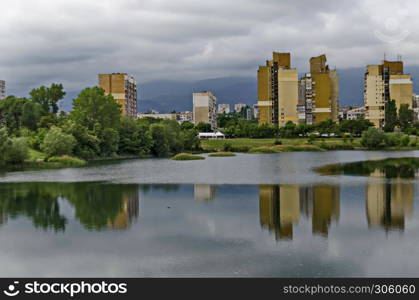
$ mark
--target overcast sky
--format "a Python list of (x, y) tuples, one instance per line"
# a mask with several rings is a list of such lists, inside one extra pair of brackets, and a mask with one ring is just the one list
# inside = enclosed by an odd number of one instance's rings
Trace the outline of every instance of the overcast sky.
[(0, 0), (0, 79), (7, 80), (8, 94), (25, 95), (32, 87), (61, 81), (69, 92), (97, 84), (97, 72), (127, 72), (135, 76), (139, 83), (160, 79), (188, 80), (230, 76), (255, 76), (257, 67), (270, 57), (273, 50), (291, 52), (293, 66), (297, 67), (300, 73), (307, 70), (309, 57), (327, 53), (329, 64), (338, 68), (361, 67), (367, 64), (379, 63), (386, 51), (388, 59), (395, 59), (397, 54), (401, 54), (406, 65), (419, 65), (419, 31), (419, 2), (412, 0), (397, 1), (369, 0), (312, 1), (308, 0), (215, 0), (208, 1), (191, 0)]

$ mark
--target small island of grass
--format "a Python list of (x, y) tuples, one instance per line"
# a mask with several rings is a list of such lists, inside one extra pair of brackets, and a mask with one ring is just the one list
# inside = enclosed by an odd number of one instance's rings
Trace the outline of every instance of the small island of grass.
[(87, 163), (85, 160), (67, 155), (62, 155), (64, 156), (55, 156), (48, 159), (47, 162), (52, 163), (56, 163), (62, 166), (72, 166), (70, 167), (83, 166), (87, 164)]
[(216, 152), (214, 153), (210, 153), (209, 156), (212, 157), (229, 157), (236, 156), (236, 154), (232, 152)]
[(205, 159), (205, 157), (197, 155), (189, 154), (191, 153), (180, 153), (171, 158), (173, 159), (172, 160), (184, 161), (189, 160), (201, 160)]

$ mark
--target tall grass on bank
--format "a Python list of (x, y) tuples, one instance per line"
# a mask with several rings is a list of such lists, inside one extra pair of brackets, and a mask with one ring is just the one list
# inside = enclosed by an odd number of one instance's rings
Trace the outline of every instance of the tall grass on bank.
[(171, 158), (173, 159), (172, 160), (182, 161), (191, 160), (201, 160), (205, 159), (205, 157), (197, 155), (193, 155), (188, 153), (180, 153)]

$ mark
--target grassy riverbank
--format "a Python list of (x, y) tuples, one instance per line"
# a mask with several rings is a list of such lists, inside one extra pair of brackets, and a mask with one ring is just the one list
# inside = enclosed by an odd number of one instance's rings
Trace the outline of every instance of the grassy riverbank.
[(61, 156), (57, 156), (46, 159), (46, 155), (42, 152), (30, 149), (28, 158), (22, 163), (14, 164), (9, 164), (0, 166), (0, 172), (25, 171), (33, 171), (40, 170), (68, 168), (81, 167), (92, 164), (99, 163), (103, 161), (114, 161), (130, 159), (146, 158), (150, 158), (152, 156), (117, 155), (106, 157), (99, 157), (89, 160), (85, 160), (77, 157), (65, 155)]
[[(175, 160), (181, 160), (204, 159), (204, 157), (198, 157), (192, 154), (206, 153), (210, 153), (210, 156), (234, 156), (234, 152), (240, 152), (252, 154), (263, 154), (287, 152), (299, 152), (304, 151), (309, 152), (320, 151), (343, 150), (369, 150), (361, 145), (361, 138), (318, 138), (314, 139), (302, 138), (285, 138), (279, 139), (269, 138), (263, 139), (241, 138), (234, 139), (216, 140), (201, 140), (201, 145), (202, 151), (195, 151), (191, 154), (182, 153), (172, 158)], [(82, 167), (92, 163), (103, 161), (112, 161), (128, 159), (149, 158), (152, 156), (117, 155), (106, 157), (98, 157), (87, 161), (76, 157), (68, 156), (51, 157), (47, 159), (44, 153), (30, 149), (28, 158), (23, 163), (17, 164), (11, 164), (0, 167), (0, 172), (19, 171), (26, 171), (48, 169), (55, 169), (73, 167)], [(409, 144), (409, 146), (385, 147), (376, 150), (396, 151), (419, 150), (419, 145), (413, 144)]]
[[(237, 138), (236, 139), (214, 140), (201, 140), (201, 146), (205, 152), (229, 151), (234, 152), (241, 152), (257, 154), (265, 153), (295, 152), (300, 151), (320, 151), (343, 150), (369, 150), (361, 145), (361, 138), (318, 138), (311, 140), (307, 138), (289, 138), (273, 139), (275, 138), (265, 139)], [(419, 150), (419, 145), (400, 146), (380, 148), (380, 150), (396, 151), (409, 150)]]
[(259, 153), (275, 153), (282, 152), (305, 151), (320, 151), (342, 149), (354, 149), (361, 148), (360, 138), (354, 138), (352, 141), (339, 138), (317, 139), (310, 142), (307, 138), (303, 138), (273, 139), (275, 138), (263, 139), (237, 138), (236, 139), (214, 140), (202, 140), (201, 145), (204, 150), (209, 152), (224, 151), (240, 152)]

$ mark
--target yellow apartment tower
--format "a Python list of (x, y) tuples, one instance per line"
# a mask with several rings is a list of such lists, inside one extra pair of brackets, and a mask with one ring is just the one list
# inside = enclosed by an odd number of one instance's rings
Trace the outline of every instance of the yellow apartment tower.
[(266, 62), (266, 66), (260, 66), (258, 70), (258, 96), (259, 118), (259, 124), (272, 124), (285, 125), (289, 120), (298, 124), (297, 104), (298, 106), (298, 75), (297, 70), (291, 68), (291, 60), (290, 53), (283, 53), (273, 52), (273, 59)]
[(110, 74), (99, 74), (99, 86), (104, 90), (106, 94), (111, 94), (114, 98), (117, 103), (121, 105), (121, 109), (123, 114), (128, 115), (132, 117), (136, 117), (137, 113), (137, 85), (135, 79), (125, 73), (114, 73)]
[(307, 124), (315, 124), (327, 120), (338, 121), (338, 116), (339, 104), (338, 100), (339, 96), (339, 78), (336, 70), (330, 70), (328, 65), (325, 63), (327, 62), (326, 55), (323, 54), (317, 57), (312, 57), (310, 60), (310, 73), (308, 73), (301, 79), (299, 84), (300, 88), (300, 104), (305, 102), (306, 108), (306, 114), (305, 118)]
[(364, 94), (365, 118), (371, 121), (376, 127), (380, 128), (384, 126), (385, 120), (385, 104), (391, 100), (395, 100), (397, 109), (399, 109), (401, 104), (408, 104), (411, 109), (413, 105), (412, 101), (413, 97), (413, 84), (411, 76), (408, 74), (404, 74), (402, 61), (388, 61), (384, 60), (382, 64), (378, 65), (367, 65), (364, 80)]

